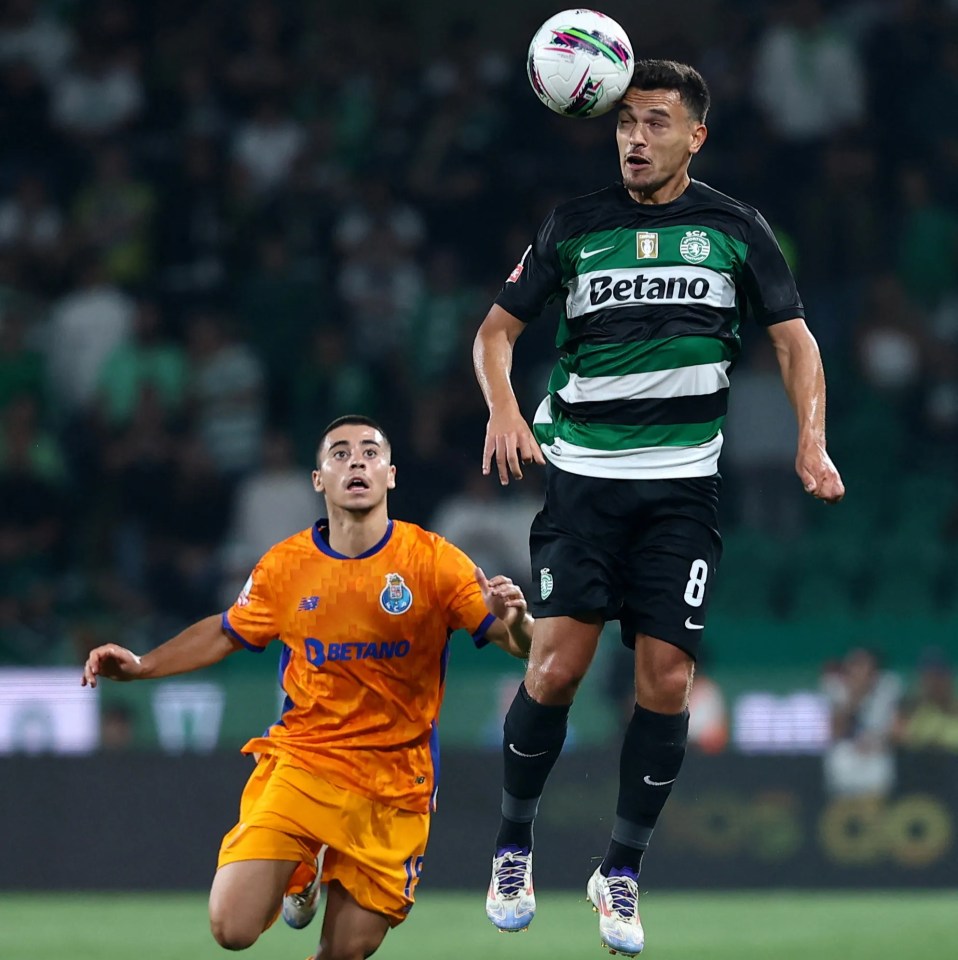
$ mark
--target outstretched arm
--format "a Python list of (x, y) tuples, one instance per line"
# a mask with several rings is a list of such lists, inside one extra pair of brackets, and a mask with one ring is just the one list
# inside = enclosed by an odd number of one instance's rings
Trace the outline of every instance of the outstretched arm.
[(510, 379), (514, 344), (525, 327), (524, 323), (498, 305), (493, 305), (479, 329), (474, 342), (473, 356), (476, 375), (490, 414), (486, 433), (482, 463), (483, 474), (490, 474), (493, 457), (497, 464), (500, 482), (508, 486), (510, 474), (517, 479), (523, 479), (521, 464), (533, 462), (544, 465), (545, 460), (531, 429), (522, 416)]
[(487, 608), (497, 619), (491, 624), (486, 633), (487, 640), (503, 649), (512, 656), (522, 659), (528, 659), (532, 636), (533, 617), (528, 613), (526, 601), (520, 588), (507, 577), (499, 575), (488, 580), (481, 568), (475, 567), (475, 576)]
[(803, 319), (796, 318), (767, 327), (776, 352), (785, 388), (798, 421), (799, 435), (795, 467), (806, 491), (824, 502), (836, 503), (844, 497), (845, 489), (839, 473), (826, 451), (825, 420), (826, 399), (824, 374), (818, 345)]
[(119, 681), (157, 678), (194, 671), (217, 663), (242, 646), (222, 631), (221, 615), (214, 615), (192, 624), (175, 637), (140, 657), (128, 650), (115, 644), (106, 644), (90, 651), (84, 669), (81, 684), (96, 687), (98, 676)]

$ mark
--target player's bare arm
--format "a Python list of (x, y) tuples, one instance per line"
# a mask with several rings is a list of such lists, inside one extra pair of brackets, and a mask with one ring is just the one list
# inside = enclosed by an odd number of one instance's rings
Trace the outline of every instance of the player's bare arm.
[(106, 644), (91, 650), (85, 663), (81, 684), (95, 688), (99, 677), (120, 681), (159, 678), (198, 670), (217, 663), (242, 646), (223, 631), (221, 615), (217, 614), (194, 623), (175, 637), (141, 657), (116, 644)]
[(793, 319), (770, 326), (768, 332), (775, 348), (785, 388), (797, 418), (799, 429), (798, 448), (795, 465), (806, 492), (827, 503), (837, 503), (844, 497), (845, 489), (839, 473), (829, 456), (826, 447), (825, 418), (826, 402), (824, 373), (818, 345), (802, 318)]
[(480, 327), (474, 342), (473, 357), (476, 375), (490, 414), (486, 432), (482, 462), (483, 475), (491, 473), (493, 457), (496, 461), (501, 485), (508, 485), (510, 474), (517, 479), (522, 479), (522, 462), (544, 464), (545, 460), (531, 429), (522, 416), (510, 379), (514, 344), (525, 328), (524, 323), (498, 305), (493, 305)]
[(528, 612), (525, 598), (520, 587), (509, 578), (501, 575), (488, 579), (480, 567), (476, 567), (475, 575), (487, 608), (497, 619), (487, 630), (486, 637), (511, 655), (521, 659), (528, 659), (531, 644), (534, 619)]

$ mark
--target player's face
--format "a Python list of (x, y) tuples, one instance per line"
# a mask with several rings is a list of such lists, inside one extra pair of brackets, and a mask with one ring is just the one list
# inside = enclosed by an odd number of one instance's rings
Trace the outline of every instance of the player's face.
[(616, 133), (623, 183), (636, 199), (648, 202), (664, 202), (674, 197), (668, 195), (669, 187), (684, 183), (688, 164), (692, 156), (699, 151), (707, 135), (706, 127), (691, 118), (677, 90), (640, 90), (629, 88), (620, 103)]
[(312, 473), (314, 488), (325, 496), (329, 510), (337, 508), (353, 512), (365, 513), (382, 504), (386, 497), (387, 491), (395, 487), (395, 467), (390, 464), (390, 449), (380, 431), (366, 425), (348, 424), (334, 430), (324, 440), (317, 469)]

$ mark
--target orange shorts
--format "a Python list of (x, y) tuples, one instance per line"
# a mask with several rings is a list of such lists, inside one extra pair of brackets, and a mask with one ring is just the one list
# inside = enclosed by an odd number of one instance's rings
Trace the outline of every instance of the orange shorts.
[(323, 843), (328, 846), (321, 871), (324, 884), (336, 879), (363, 908), (385, 915), (393, 926), (403, 921), (413, 905), (428, 836), (429, 815), (394, 808), (335, 785), (283, 758), (265, 756), (259, 761), (245, 787), (240, 804), (240, 822), (222, 839), (217, 866), (245, 860), (286, 860), (312, 864)]

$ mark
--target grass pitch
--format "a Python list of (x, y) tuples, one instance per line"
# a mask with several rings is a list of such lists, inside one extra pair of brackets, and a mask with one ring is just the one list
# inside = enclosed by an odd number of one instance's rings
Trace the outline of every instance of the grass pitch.
[[(958, 892), (796, 893), (673, 894), (653, 892), (643, 896), (642, 913), (648, 944), (642, 960), (892, 960), (944, 960), (958, 950)], [(229, 955), (215, 944), (208, 932), (205, 895), (138, 894), (50, 895), (0, 893), (0, 957), (4, 960), (135, 960), (222, 960)], [(559, 960), (602, 960), (596, 919), (582, 896), (541, 890), (537, 916), (527, 934), (499, 935), (483, 916), (483, 892), (451, 894), (424, 889), (408, 922), (390, 933), (376, 957), (385, 960)], [(296, 933), (279, 923), (242, 957), (249, 960), (302, 960), (315, 949), (320, 925)]]

